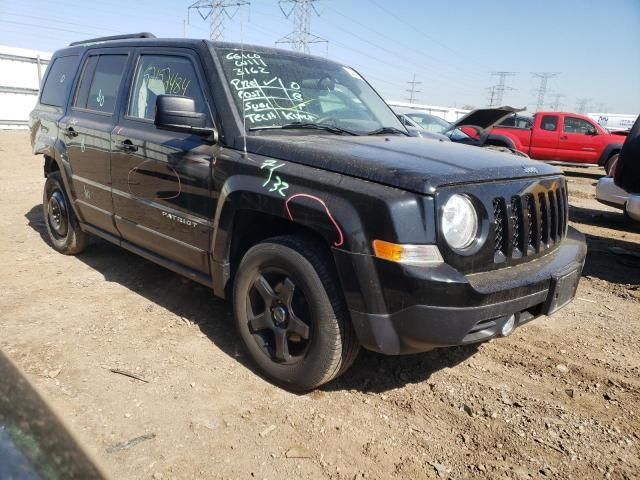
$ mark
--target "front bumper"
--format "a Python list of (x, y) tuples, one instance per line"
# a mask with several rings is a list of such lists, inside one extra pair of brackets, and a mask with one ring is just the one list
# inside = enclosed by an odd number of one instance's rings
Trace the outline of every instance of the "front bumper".
[(464, 276), (446, 264), (432, 269), (400, 266), (391, 262), (374, 259), (386, 304), (392, 313), (365, 313), (351, 309), (351, 318), (361, 343), (367, 349), (392, 355), (427, 351), (438, 347), (460, 345), (487, 340), (497, 335), (509, 318), (514, 315), (516, 327), (543, 314), (550, 315), (571, 301), (574, 296), (586, 256), (586, 246), (583, 234), (569, 227), (568, 234), (559, 246), (544, 256), (516, 266)]

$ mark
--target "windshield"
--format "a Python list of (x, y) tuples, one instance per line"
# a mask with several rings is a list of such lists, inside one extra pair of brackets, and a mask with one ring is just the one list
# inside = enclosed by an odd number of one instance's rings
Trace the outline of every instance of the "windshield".
[(242, 52), (236, 49), (217, 49), (218, 53), (237, 108), (244, 117), (247, 131), (280, 127), (297, 123), (327, 125), (362, 134), (388, 128), (406, 131), (389, 107), (356, 71), (350, 68), (316, 58), (285, 54), (281, 52), (261, 53), (246, 50)]
[(443, 119), (434, 115), (430, 115), (425, 113), (405, 113), (405, 115), (415, 122), (420, 126), (426, 130), (433, 133), (442, 133), (451, 127), (450, 123)]

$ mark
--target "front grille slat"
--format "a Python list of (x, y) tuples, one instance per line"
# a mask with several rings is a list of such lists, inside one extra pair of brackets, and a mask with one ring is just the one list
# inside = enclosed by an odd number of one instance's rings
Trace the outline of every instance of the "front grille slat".
[(494, 262), (501, 262), (507, 259), (516, 259), (542, 252), (562, 240), (566, 234), (568, 219), (568, 207), (566, 183), (545, 191), (513, 196), (509, 198), (498, 197), (493, 200), (493, 217)]

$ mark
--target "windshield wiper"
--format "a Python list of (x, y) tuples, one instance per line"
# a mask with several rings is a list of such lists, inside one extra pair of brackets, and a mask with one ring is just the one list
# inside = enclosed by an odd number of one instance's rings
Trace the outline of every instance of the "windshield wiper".
[(410, 136), (408, 133), (400, 129), (393, 127), (382, 127), (380, 128), (367, 133), (367, 135), (371, 135), (392, 134), (401, 134), (406, 136)]
[(248, 130), (253, 131), (263, 130), (284, 129), (311, 129), (324, 130), (332, 133), (341, 135), (345, 134), (352, 135), (358, 135), (357, 133), (340, 127), (325, 124), (309, 123), (305, 123), (295, 122), (281, 125), (277, 125), (257, 127), (253, 127)]

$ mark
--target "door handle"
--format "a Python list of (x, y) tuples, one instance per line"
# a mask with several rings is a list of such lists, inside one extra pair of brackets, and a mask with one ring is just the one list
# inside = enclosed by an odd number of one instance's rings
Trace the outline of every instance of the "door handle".
[(68, 137), (75, 137), (79, 135), (79, 133), (78, 132), (74, 130), (74, 128), (70, 126), (71, 127), (67, 127), (64, 131), (64, 135)]
[(132, 153), (137, 151), (138, 150), (138, 146), (133, 144), (130, 140), (124, 140), (124, 141), (116, 143), (116, 148), (126, 153)]
[(565, 135), (563, 136), (558, 137), (561, 139), (559, 140), (567, 140), (568, 138), (569, 137)]

